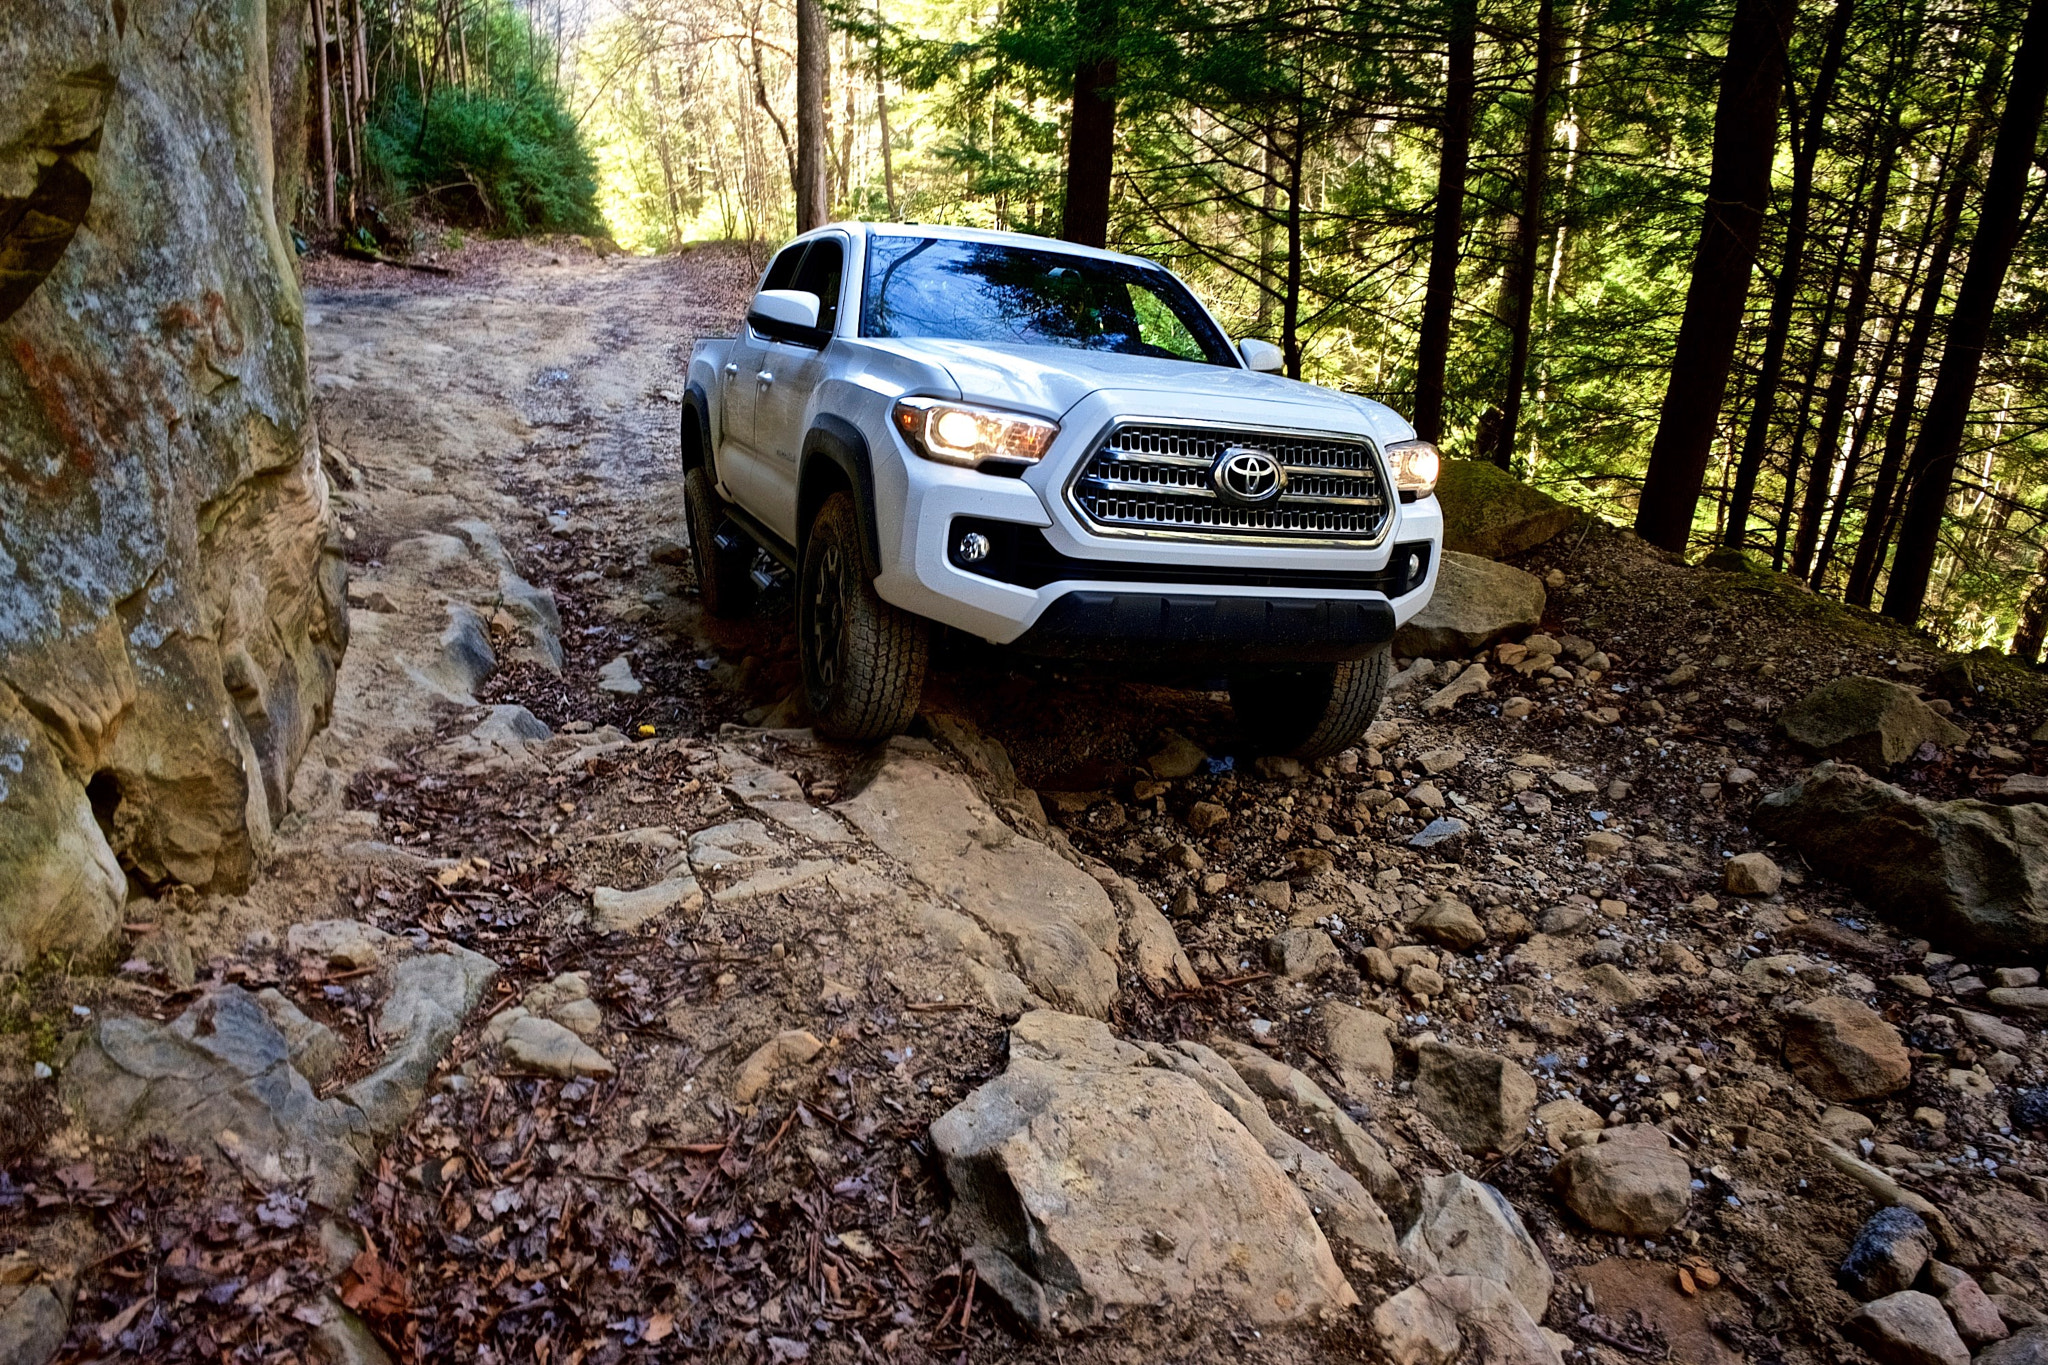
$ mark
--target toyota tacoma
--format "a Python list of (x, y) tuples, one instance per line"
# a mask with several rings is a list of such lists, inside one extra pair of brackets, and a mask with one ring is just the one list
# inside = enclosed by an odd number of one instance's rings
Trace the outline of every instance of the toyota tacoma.
[(717, 617), (745, 613), (773, 561), (793, 573), (802, 682), (820, 732), (859, 743), (897, 733), (915, 717), (935, 624), (1027, 652), (1224, 677), (1244, 737), (1270, 750), (1321, 758), (1354, 743), (1373, 719), (1388, 684), (1391, 636), (1430, 599), (1438, 571), (1443, 520), (1434, 494), (1439, 455), (1397, 414), (1374, 401), (1283, 377), (1280, 350), (1263, 340), (1233, 341), (1175, 275), (1147, 260), (1024, 235), (924, 225), (837, 223), (798, 237), (773, 256), (736, 337), (697, 342), (690, 359), (681, 439), (689, 538), (704, 608)]

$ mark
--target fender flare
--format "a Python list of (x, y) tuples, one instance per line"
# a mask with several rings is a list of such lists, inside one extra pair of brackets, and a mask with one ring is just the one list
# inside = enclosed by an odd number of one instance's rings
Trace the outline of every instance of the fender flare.
[[(693, 381), (687, 385), (680, 422), (679, 437), (679, 459), (685, 473), (701, 464), (711, 476), (714, 484), (717, 480), (714, 447), (711, 440), (709, 418), (710, 406), (706, 392), (700, 383)], [(690, 444), (686, 437), (687, 427), (694, 423), (697, 433), (696, 456), (692, 458)]]
[(853, 491), (860, 536), (870, 578), (880, 573), (882, 561), (876, 512), (876, 497), (872, 463), (866, 439), (856, 426), (842, 417), (830, 413), (820, 414), (804, 439), (799, 469), (797, 523), (799, 557), (808, 537), (809, 528), (831, 480), (819, 477), (826, 468), (836, 469)]

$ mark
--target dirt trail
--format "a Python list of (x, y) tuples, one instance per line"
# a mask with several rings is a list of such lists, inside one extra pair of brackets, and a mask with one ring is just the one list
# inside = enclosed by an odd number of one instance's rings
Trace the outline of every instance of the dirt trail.
[[(1241, 750), (1223, 699), (1031, 664), (945, 640), (916, 740), (866, 755), (819, 743), (799, 727), (784, 599), (735, 626), (700, 616), (684, 554), (675, 432), (690, 340), (733, 324), (752, 273), (737, 254), (650, 260), (497, 244), (471, 250), (448, 281), (324, 261), (309, 281), (308, 331), (328, 459), (351, 566), (352, 637), (331, 722), (302, 769), (272, 863), (246, 896), (145, 903), (120, 977), (44, 985), (45, 1001), (170, 1018), (212, 984), (275, 985), (341, 1038), (346, 1053), (319, 1093), (337, 1094), (377, 1063), (387, 962), (358, 968), (286, 951), (286, 927), (336, 917), (386, 930), (391, 953), (460, 944), (501, 970), (339, 1223), (255, 1190), (211, 1208), (198, 1163), (153, 1148), (123, 1166), (39, 1100), (30, 1125), (49, 1215), (23, 1244), (86, 1263), (72, 1341), (95, 1342), (186, 1243), (254, 1244), (258, 1302), (184, 1268), (189, 1291), (123, 1320), (106, 1338), (167, 1359), (307, 1330), (330, 1272), (380, 1341), (407, 1359), (1372, 1359), (1368, 1312), (1411, 1278), (1370, 1247), (1330, 1238), (1367, 1311), (1274, 1331), (1207, 1304), (1129, 1308), (1076, 1338), (1033, 1338), (961, 1259), (929, 1125), (1006, 1066), (1008, 1024), (1036, 1000), (1101, 1017), (1133, 1044), (1216, 1043), (1248, 1077), (1271, 1059), (1302, 1068), (1371, 1133), (1405, 1186), (1458, 1171), (1504, 1190), (1560, 1279), (1546, 1322), (1583, 1361), (1844, 1359), (1834, 1265), (1871, 1203), (1819, 1145), (1849, 1139), (1949, 1213), (1958, 1263), (2000, 1272), (2012, 1312), (2047, 1299), (2048, 1163), (2006, 1112), (2016, 1087), (2048, 1079), (2039, 1031), (2000, 1053), (1945, 1011), (1985, 985), (1795, 865), (1777, 895), (1740, 901), (1722, 890), (1723, 860), (1750, 847), (1747, 804), (1804, 766), (1769, 733), (1784, 704), (1839, 671), (1927, 679), (1939, 660), (1916, 642), (1758, 576), (1683, 569), (1604, 529), (1547, 545), (1525, 567), (1549, 576), (1557, 666), (1525, 670), (1492, 653), (1488, 688), (1454, 707), (1424, 704), (1465, 662), (1410, 670), (1369, 747), (1310, 770)], [(1694, 1171), (1688, 1215), (1670, 1234), (1634, 1240), (1589, 1231), (1553, 1188), (1571, 1127), (1658, 1122)], [(1850, 1123), (1815, 1099), (1781, 1063), (1780, 1010), (1842, 993), (1877, 1002), (1915, 1049), (1914, 1083)], [(1529, 1072), (1551, 1117), (1509, 1153), (1460, 1149), (1418, 1104), (1416, 1063), (1433, 1040), (1468, 1045)], [(2039, 692), (1977, 688), (1937, 683), (1970, 739), (1901, 773), (1929, 795), (1975, 792), (2048, 759), (2024, 744)], [(1342, 1155), (1344, 1126), (1295, 1092), (1253, 1116)], [(1347, 1005), (1383, 1021), (1385, 1065), (1338, 1053), (1332, 1023)], [(1430, 848), (1409, 841), (1440, 815), (1469, 828)], [(108, 1232), (148, 1223), (155, 1251)]]

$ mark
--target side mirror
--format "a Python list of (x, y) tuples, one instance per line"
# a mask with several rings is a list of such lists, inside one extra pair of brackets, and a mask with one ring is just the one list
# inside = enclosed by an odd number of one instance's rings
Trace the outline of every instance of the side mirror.
[(821, 302), (817, 293), (797, 290), (763, 290), (755, 295), (748, 316), (749, 322), (766, 335), (783, 340), (801, 341), (806, 344), (823, 345), (825, 338), (820, 334), (818, 326)]
[(1238, 349), (1247, 366), (1254, 371), (1265, 373), (1279, 373), (1285, 370), (1284, 355), (1280, 348), (1267, 341), (1248, 338), (1238, 342)]

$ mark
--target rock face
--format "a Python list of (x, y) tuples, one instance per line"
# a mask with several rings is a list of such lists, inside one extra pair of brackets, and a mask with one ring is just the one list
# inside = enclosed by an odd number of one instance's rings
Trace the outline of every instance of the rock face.
[(1304, 1198), (1242, 1124), (1214, 1102), (1196, 1079), (1152, 1064), (1144, 1051), (1115, 1039), (1099, 1021), (1034, 1010), (1012, 1027), (1008, 1070), (936, 1121), (931, 1131), (955, 1197), (953, 1224), (981, 1278), (1037, 1330), (1075, 1330), (1097, 1322), (1110, 1308), (1204, 1299), (1266, 1324), (1356, 1303)]
[(1948, 949), (1996, 959), (2035, 960), (2048, 950), (2048, 806), (2034, 804), (2003, 806), (1972, 799), (1932, 803), (1845, 765), (1822, 763), (1793, 785), (1763, 798), (1751, 816), (1752, 827), (1765, 836), (1795, 845), (1815, 868), (1846, 883), (1895, 923)]
[(1783, 713), (1777, 727), (1793, 743), (1820, 756), (1872, 770), (1887, 769), (1908, 759), (1925, 741), (1944, 746), (1960, 743), (1966, 735), (1900, 684), (1866, 676), (1852, 675), (1835, 679), (1807, 694)]
[(1436, 491), (1444, 516), (1446, 549), (1489, 559), (1507, 558), (1546, 543), (1576, 521), (1581, 515), (1574, 509), (1526, 485), (1490, 462), (1452, 459), (1444, 460)]
[(1847, 1104), (1880, 1098), (1905, 1088), (1910, 1079), (1910, 1057), (1898, 1032), (1870, 1007), (1843, 997), (1826, 997), (1788, 1010), (1784, 1021), (1786, 1062), (1795, 1075), (1821, 1098)]
[(261, 0), (133, 6), (65, 0), (12, 11), (0, 39), (0, 583), (0, 967), (49, 950), (92, 948), (118, 923), (129, 879), (235, 891), (247, 883), (285, 806), (291, 775), (310, 738), (326, 721), (346, 629), (342, 560), (330, 542), (327, 494), (312, 423), (300, 296), (282, 218), (273, 145), (296, 156), (303, 62), (272, 57), (301, 50), (303, 7)]
[(1426, 658), (1462, 657), (1511, 635), (1535, 629), (1540, 624), (1546, 597), (1541, 581), (1517, 568), (1447, 550), (1443, 555), (1432, 600), (1396, 634), (1393, 646), (1398, 654)]

